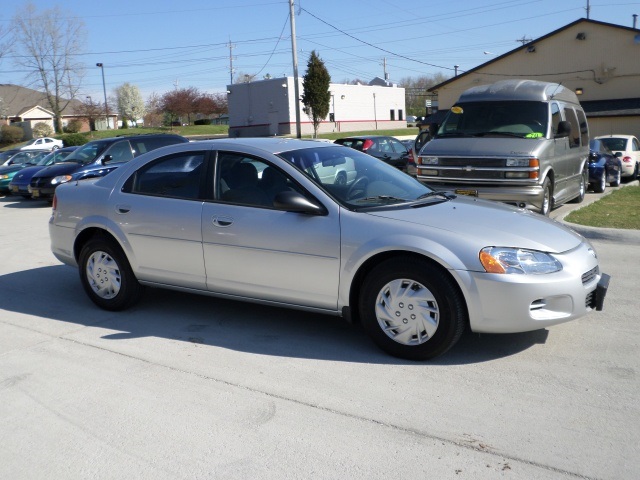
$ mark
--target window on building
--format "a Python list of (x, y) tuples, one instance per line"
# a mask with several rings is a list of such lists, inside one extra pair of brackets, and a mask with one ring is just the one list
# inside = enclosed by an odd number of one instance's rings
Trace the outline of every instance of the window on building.
[(403, 114), (403, 110), (401, 109), (399, 109), (398, 112), (398, 120), (400, 121), (404, 120)]
[(393, 121), (395, 120), (395, 110), (391, 109), (390, 112), (390, 120)]

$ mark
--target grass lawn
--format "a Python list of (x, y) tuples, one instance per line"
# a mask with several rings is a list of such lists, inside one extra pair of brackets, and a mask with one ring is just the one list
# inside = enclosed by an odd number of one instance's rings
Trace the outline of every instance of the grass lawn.
[(583, 208), (572, 212), (564, 218), (566, 222), (587, 226), (624, 229), (640, 229), (640, 187), (636, 185), (618, 189), (614, 191), (595, 202)]

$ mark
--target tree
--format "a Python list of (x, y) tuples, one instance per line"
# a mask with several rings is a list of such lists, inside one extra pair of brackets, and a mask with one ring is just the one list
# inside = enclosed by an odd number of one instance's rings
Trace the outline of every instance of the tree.
[(304, 110), (311, 119), (314, 127), (314, 137), (317, 137), (318, 129), (320, 124), (327, 116), (329, 112), (331, 96), (329, 89), (331, 78), (323, 62), (313, 49), (310, 55), (307, 65), (307, 70), (303, 78), (303, 89), (302, 102), (304, 106)]
[(165, 93), (162, 97), (160, 106), (162, 111), (170, 116), (170, 121), (172, 122), (180, 117), (187, 116), (188, 123), (190, 123), (190, 115), (196, 112), (197, 101), (201, 94), (195, 87), (191, 87), (183, 89), (178, 89)]
[(116, 101), (119, 114), (123, 119), (123, 127), (126, 128), (129, 121), (137, 124), (137, 119), (143, 118), (146, 112), (146, 108), (138, 87), (127, 82), (116, 89)]
[(96, 119), (103, 117), (105, 110), (104, 105), (99, 102), (95, 104), (92, 100), (91, 97), (87, 97), (86, 101), (81, 101), (77, 103), (74, 109), (74, 114), (82, 119), (86, 120), (89, 126), (90, 131), (95, 131), (95, 123)]
[(423, 116), (426, 112), (425, 100), (434, 100), (436, 96), (428, 92), (428, 88), (443, 82), (449, 78), (441, 73), (438, 73), (430, 76), (426, 75), (415, 78), (408, 77), (400, 80), (399, 85), (405, 89), (405, 102), (407, 115)]
[(158, 94), (154, 92), (148, 98), (145, 107), (146, 114), (144, 117), (144, 122), (145, 126), (153, 127), (157, 127), (162, 125), (163, 116), (162, 105), (162, 98)]
[(13, 19), (13, 42), (12, 52), (15, 56), (17, 64), (25, 68), (28, 73), (27, 78), (31, 80), (31, 84), (44, 91), (55, 118), (55, 128), (58, 133), (62, 132), (62, 112), (76, 96), (79, 90), (84, 69), (78, 55), (84, 48), (86, 34), (83, 21), (72, 14), (64, 14), (57, 6), (38, 14), (33, 4), (28, 4), (17, 12)]

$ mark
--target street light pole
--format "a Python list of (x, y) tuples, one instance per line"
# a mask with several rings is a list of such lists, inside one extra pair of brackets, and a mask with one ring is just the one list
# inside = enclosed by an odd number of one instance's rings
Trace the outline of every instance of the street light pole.
[(295, 21), (294, 6), (294, 0), (289, 0), (290, 6), (290, 18), (291, 32), (292, 52), (293, 62), (294, 84), (295, 103), (296, 129), (296, 137), (301, 138), (300, 102), (300, 98), (298, 80), (298, 63), (296, 47)]
[(103, 87), (104, 96), (105, 108), (106, 121), (107, 129), (109, 129), (110, 128), (109, 123), (109, 116), (107, 100), (106, 86), (104, 72), (104, 68), (103, 63), (96, 63), (96, 66), (101, 68)]

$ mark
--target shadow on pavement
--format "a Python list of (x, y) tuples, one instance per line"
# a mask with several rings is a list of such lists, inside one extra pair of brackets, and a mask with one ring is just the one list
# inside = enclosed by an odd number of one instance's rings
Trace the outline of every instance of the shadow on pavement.
[[(392, 364), (427, 366), (466, 364), (485, 362), (516, 354), (536, 344), (545, 342), (548, 334), (546, 330), (517, 334), (496, 335), (465, 333), (457, 345), (444, 355), (428, 362), (413, 362), (394, 358), (377, 349), (359, 325), (351, 325), (337, 317), (160, 289), (148, 288), (141, 302), (125, 312), (110, 312), (99, 309), (88, 299), (81, 286), (76, 268), (59, 265), (42, 267), (8, 274), (0, 276), (0, 304), (4, 310), (26, 315), (86, 326), (97, 326), (119, 332), (103, 335), (103, 339), (115, 341), (132, 338), (159, 337), (263, 355), (361, 363)], [(23, 320), (18, 316), (10, 318), (14, 325)]]

